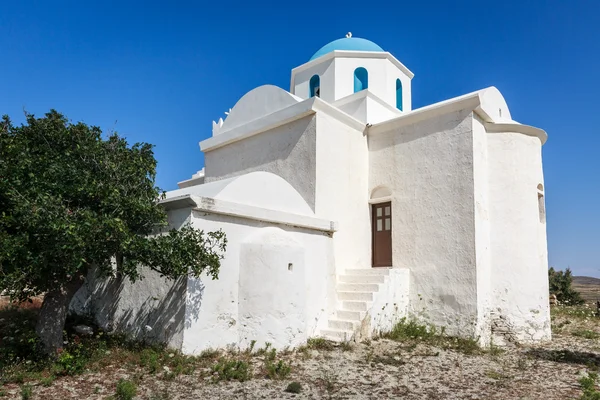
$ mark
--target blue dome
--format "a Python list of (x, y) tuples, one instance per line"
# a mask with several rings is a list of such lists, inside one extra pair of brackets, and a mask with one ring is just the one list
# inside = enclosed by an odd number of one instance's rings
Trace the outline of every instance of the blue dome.
[(327, 44), (320, 49), (311, 57), (309, 61), (311, 61), (324, 55), (336, 50), (351, 51), (360, 51), (383, 52), (384, 50), (378, 45), (373, 42), (366, 39), (360, 38), (356, 38), (352, 37), (350, 38), (344, 38), (333, 41)]

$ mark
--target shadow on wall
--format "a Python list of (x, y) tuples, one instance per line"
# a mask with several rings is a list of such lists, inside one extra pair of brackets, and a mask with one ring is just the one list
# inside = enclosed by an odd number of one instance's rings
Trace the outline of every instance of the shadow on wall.
[[(77, 314), (87, 314), (94, 320), (96, 324), (107, 332), (124, 333), (133, 339), (153, 343), (163, 343), (171, 347), (180, 348), (182, 344), (184, 326), (190, 326), (192, 321), (186, 321), (186, 308), (187, 276), (173, 281), (161, 277), (157, 272), (146, 270), (144, 274), (144, 279), (133, 284), (126, 278), (121, 277), (111, 278), (98, 278), (92, 270), (85, 285), (76, 295), (71, 305), (71, 310)], [(196, 281), (190, 304), (197, 311), (188, 313), (188, 315), (198, 315), (204, 290), (203, 283)]]

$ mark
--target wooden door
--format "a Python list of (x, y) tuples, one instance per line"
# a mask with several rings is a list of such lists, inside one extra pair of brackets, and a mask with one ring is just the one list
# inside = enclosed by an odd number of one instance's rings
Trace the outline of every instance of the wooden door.
[(392, 238), (391, 234), (392, 230), (392, 217), (391, 202), (385, 202), (387, 203), (373, 204), (372, 207), (372, 241), (373, 267), (392, 267)]

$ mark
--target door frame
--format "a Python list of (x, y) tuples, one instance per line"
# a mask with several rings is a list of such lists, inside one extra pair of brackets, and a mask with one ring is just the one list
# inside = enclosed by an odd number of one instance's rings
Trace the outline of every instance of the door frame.
[[(371, 268), (378, 268), (393, 267), (393, 204), (391, 196), (387, 196), (369, 200), (369, 209), (371, 232)], [(376, 228), (374, 224), (375, 219), (373, 215), (374, 206), (381, 204), (385, 204), (389, 202), (390, 208), (390, 250), (391, 256), (389, 265), (375, 265), (375, 238)]]

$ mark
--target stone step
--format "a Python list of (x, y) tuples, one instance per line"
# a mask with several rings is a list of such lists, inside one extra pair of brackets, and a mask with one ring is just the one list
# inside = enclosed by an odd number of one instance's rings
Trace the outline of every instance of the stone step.
[(385, 283), (385, 275), (340, 275), (337, 280), (341, 283)]
[(389, 275), (389, 272), (390, 268), (386, 267), (377, 267), (379, 268), (375, 268), (353, 269), (346, 269), (345, 272), (346, 275), (363, 275), (361, 276), (368, 275)]
[(339, 330), (343, 330), (354, 331), (355, 327), (357, 323), (356, 321), (351, 321), (334, 319), (330, 319), (329, 321), (328, 319), (328, 327), (332, 329)]
[(336, 286), (338, 291), (349, 292), (376, 292), (380, 289), (378, 284), (361, 283), (340, 283)]
[(373, 292), (355, 292), (341, 291), (337, 291), (338, 299), (343, 300), (366, 301), (373, 301)]
[[(359, 322), (363, 320), (366, 314), (365, 312), (357, 311), (337, 310), (336, 315), (337, 319), (352, 321)], [(366, 302), (365, 304), (365, 309), (366, 307)]]
[(354, 335), (352, 331), (332, 329), (328, 329), (326, 330), (321, 330), (321, 337), (325, 338), (325, 339), (337, 342), (341, 342), (350, 341)]
[(366, 312), (368, 309), (368, 303), (364, 301), (343, 301), (342, 304), (343, 311), (362, 311)]

